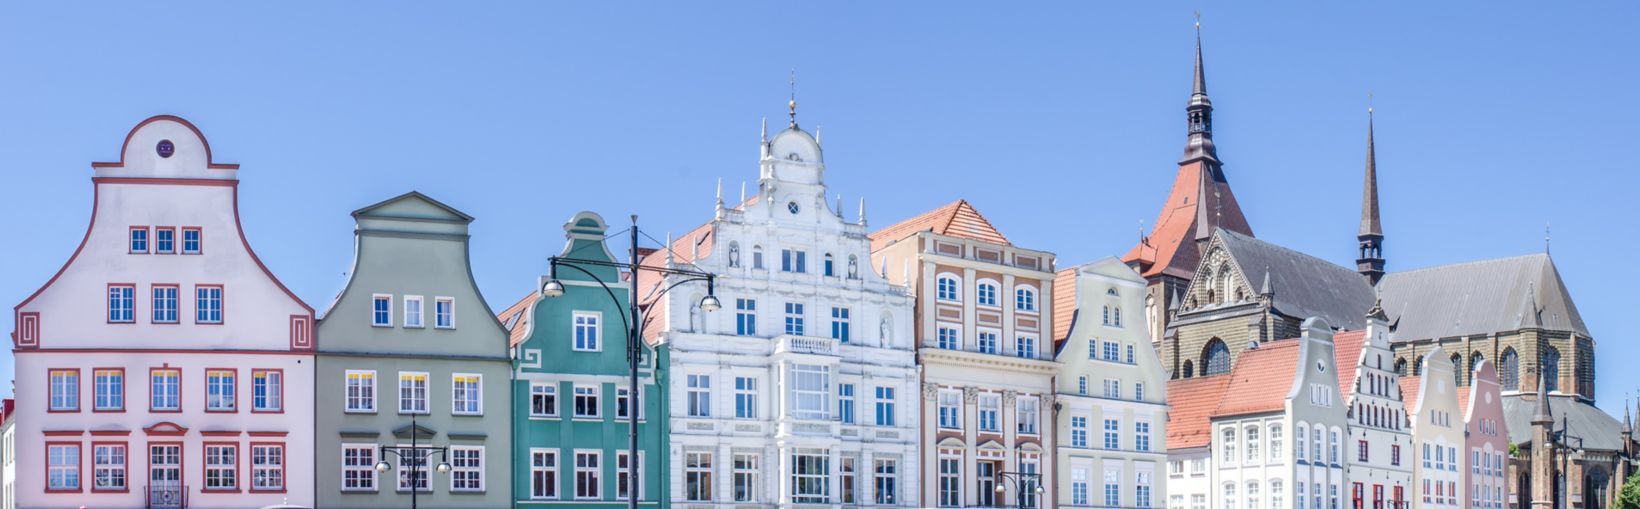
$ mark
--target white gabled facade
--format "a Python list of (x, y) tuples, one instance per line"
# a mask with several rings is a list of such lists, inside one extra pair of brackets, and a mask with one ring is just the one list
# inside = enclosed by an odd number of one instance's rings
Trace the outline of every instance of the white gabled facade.
[[(1052, 407), (1058, 443), (1055, 452), (1058, 472), (1046, 485), (1054, 491), (1060, 507), (1101, 507), (1146, 508), (1166, 505), (1169, 492), (1166, 443), (1168, 420), (1166, 374), (1151, 344), (1145, 320), (1141, 319), (1145, 300), (1145, 280), (1115, 257), (1072, 268), (1059, 278), (1060, 292), (1074, 292), (1074, 320), (1056, 356), (1060, 366)], [(1125, 324), (1120, 317), (1134, 317)]]
[(849, 223), (828, 207), (820, 145), (794, 124), (763, 143), (758, 196), (737, 206), (725, 206), (719, 196), (715, 219), (674, 242), (671, 250), (650, 255), (645, 264), (665, 263), (719, 274), (714, 290), (723, 308), (706, 313), (698, 306), (707, 288), (697, 283), (681, 286), (652, 301), (672, 280), (640, 280), (639, 296), (664, 326), (657, 340), (670, 344), (669, 384), (671, 501), (685, 507), (719, 507), (828, 505), (884, 507), (918, 507), (918, 377), (914, 359), (912, 302), (906, 292), (872, 271), (864, 218)]
[(1360, 507), (1364, 509), (1397, 509), (1411, 496), (1414, 449), (1407, 423), (1398, 375), (1393, 369), (1394, 356), (1388, 342), (1389, 328), (1380, 310), (1375, 309), (1367, 315), (1366, 331), (1345, 333), (1362, 335), (1359, 359), (1354, 369), (1353, 386), (1348, 388), (1350, 418), (1348, 448), (1351, 507)]
[(119, 163), (93, 163), (95, 196), (90, 226), (80, 247), (56, 275), (16, 307), (16, 462), (16, 503), (16, 507), (184, 507), (255, 508), (285, 502), (311, 506), (313, 489), (313, 311), (286, 289), (256, 258), (242, 232), (237, 211), (238, 165), (213, 163), (205, 138), (183, 119), (159, 115), (137, 125), (127, 137)]
[(1460, 402), (1454, 364), (1447, 359), (1445, 350), (1437, 345), (1420, 360), (1422, 367), (1417, 383), (1418, 391), (1409, 418), (1413, 442), (1418, 450), (1413, 472), (1419, 494), (1412, 498), (1412, 507), (1423, 509), (1459, 508), (1465, 505), (1465, 490), (1468, 479), (1464, 474), (1463, 451), (1467, 450), (1465, 434), (1465, 409)]

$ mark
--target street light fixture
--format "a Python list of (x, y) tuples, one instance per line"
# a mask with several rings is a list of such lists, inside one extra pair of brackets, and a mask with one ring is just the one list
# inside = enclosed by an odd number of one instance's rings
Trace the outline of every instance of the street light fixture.
[[(641, 342), (643, 326), (646, 322), (640, 319), (638, 292), (638, 273), (642, 271), (682, 277), (652, 296), (657, 299), (674, 288), (687, 283), (705, 281), (708, 293), (699, 301), (699, 307), (707, 313), (721, 309), (721, 302), (715, 295), (715, 275), (707, 272), (662, 266), (646, 266), (639, 263), (639, 232), (636, 215), (631, 215), (629, 262), (624, 263), (606, 260), (590, 260), (555, 256), (549, 259), (549, 277), (542, 285), (541, 294), (549, 299), (564, 296), (565, 286), (557, 277), (559, 267), (566, 267), (579, 272), (599, 284), (618, 307), (623, 303), (615, 295), (609, 284), (582, 266), (603, 266), (628, 271), (628, 315), (620, 317), (625, 323), (628, 337), (627, 348), (629, 384), (635, 407), (640, 399), (639, 373), (642, 353)], [(629, 450), (634, 452), (632, 458), (639, 457), (638, 419), (629, 419)], [(628, 482), (634, 491), (639, 491), (639, 461), (628, 461)], [(640, 496), (628, 496), (628, 508), (637, 509)]]
[[(418, 496), (422, 489), (420, 485), (422, 480), (421, 469), (428, 460), (436, 456), (442, 459), (447, 458), (448, 452), (448, 447), (420, 447), (417, 443), (418, 428), (415, 422), (415, 414), (411, 414), (411, 445), (407, 447), (391, 446), (383, 445), (379, 446), (381, 459), (374, 467), (376, 471), (384, 473), (390, 471), (393, 467), (386, 459), (387, 454), (391, 454), (402, 459), (407, 458), (411, 459), (410, 470), (412, 505), (413, 509), (418, 507)], [(442, 461), (433, 468), (439, 474), (449, 474), (453, 468), (447, 461)]]
[[(1002, 482), (997, 484), (995, 491), (999, 494), (1006, 492), (1006, 483), (1012, 482), (1016, 488), (1017, 507), (1026, 508), (1027, 491), (1038, 496), (1046, 492), (1042, 484), (1042, 476), (1036, 473), (1022, 472), (999, 472), (998, 477)], [(1035, 507), (1035, 500), (1031, 506)]]

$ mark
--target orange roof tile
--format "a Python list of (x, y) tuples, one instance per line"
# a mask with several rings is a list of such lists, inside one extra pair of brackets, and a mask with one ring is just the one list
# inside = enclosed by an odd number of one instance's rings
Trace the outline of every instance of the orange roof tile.
[(871, 250), (874, 252), (885, 246), (921, 231), (931, 231), (938, 234), (972, 239), (1004, 245), (1011, 245), (1007, 238), (1003, 235), (969, 203), (964, 200), (959, 200), (881, 229), (869, 236), (872, 242)]
[[(1218, 227), (1252, 236), (1252, 232), (1227, 182), (1210, 176), (1207, 181), (1209, 189), (1203, 189), (1203, 170), (1207, 168), (1202, 162), (1196, 162), (1180, 166), (1173, 185), (1150, 234), (1121, 258), (1126, 263), (1138, 262), (1141, 275), (1147, 278), (1165, 273), (1188, 278), (1193, 274), (1199, 261), (1200, 254), (1195, 248), (1198, 215), (1209, 220), (1208, 228)], [(1197, 207), (1204, 203), (1212, 208), (1201, 214)]]
[(1335, 352), (1335, 369), (1339, 380), (1338, 384), (1341, 398), (1346, 400), (1353, 394), (1355, 387), (1355, 379), (1360, 358), (1360, 354), (1365, 342), (1365, 331), (1340, 331), (1334, 335), (1333, 339)]
[[(532, 292), (498, 314), (498, 318), (501, 323), (508, 327), (510, 338), (509, 346), (516, 346), (527, 340), (528, 323), (529, 317), (525, 313), (537, 298), (537, 294)], [(517, 317), (516, 323), (512, 320)]]
[(1256, 349), (1244, 351), (1227, 377), (1229, 383), (1224, 397), (1212, 414), (1216, 417), (1284, 410), (1286, 397), (1291, 387), (1298, 359), (1300, 341), (1277, 341), (1267, 343)]
[(1169, 408), (1169, 419), (1167, 425), (1167, 449), (1181, 449), (1195, 447), (1204, 447), (1210, 444), (1211, 433), (1210, 418), (1216, 403), (1222, 399), (1231, 377), (1227, 376), (1213, 376), (1170, 380), (1166, 383)]
[(1067, 338), (1077, 314), (1077, 301), (1076, 268), (1068, 268), (1056, 272), (1052, 284), (1052, 305), (1051, 309), (1053, 314), (1052, 337), (1057, 349)]

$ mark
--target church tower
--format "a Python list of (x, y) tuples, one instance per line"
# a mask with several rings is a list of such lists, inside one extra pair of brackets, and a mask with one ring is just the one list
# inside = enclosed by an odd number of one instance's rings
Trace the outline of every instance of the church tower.
[(1555, 477), (1553, 438), (1553, 418), (1549, 403), (1547, 386), (1544, 377), (1539, 377), (1538, 391), (1534, 414), (1531, 419), (1532, 437), (1530, 457), (1531, 501), (1531, 509), (1550, 509), (1556, 505), (1554, 497)]
[(1361, 221), (1358, 233), (1359, 255), (1357, 262), (1358, 272), (1368, 279), (1369, 284), (1376, 285), (1385, 273), (1385, 260), (1381, 251), (1384, 238), (1380, 218), (1376, 171), (1372, 108), (1369, 107), (1369, 128), (1368, 133)]

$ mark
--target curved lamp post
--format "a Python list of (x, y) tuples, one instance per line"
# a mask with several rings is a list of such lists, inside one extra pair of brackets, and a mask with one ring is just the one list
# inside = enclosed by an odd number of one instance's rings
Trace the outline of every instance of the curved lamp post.
[(629, 416), (629, 449), (632, 453), (628, 462), (628, 507), (634, 509), (638, 507), (639, 480), (638, 471), (639, 444), (637, 415), (641, 397), (641, 388), (639, 384), (639, 371), (642, 353), (641, 344), (642, 328), (648, 322), (640, 319), (637, 273), (644, 271), (681, 278), (654, 295), (656, 299), (673, 289), (686, 283), (705, 281), (708, 293), (698, 303), (703, 311), (712, 312), (721, 308), (721, 303), (715, 295), (715, 275), (707, 272), (659, 266), (643, 266), (638, 261), (639, 233), (636, 215), (632, 215), (630, 233), (630, 261), (626, 263), (601, 260), (591, 260), (556, 256), (549, 258), (549, 277), (540, 290), (543, 297), (554, 298), (564, 296), (565, 286), (557, 277), (558, 268), (568, 268), (580, 272), (601, 286), (618, 307), (622, 304), (607, 282), (581, 266), (603, 266), (629, 271), (628, 315), (621, 317), (627, 333), (627, 355), (632, 406)]
[(1014, 472), (999, 472), (998, 476), (1003, 482), (998, 483), (995, 488), (996, 493), (1000, 495), (1006, 492), (1008, 482), (1016, 487), (1016, 508), (1026, 508), (1027, 492), (1040, 496), (1046, 491), (1041, 483), (1042, 476), (1036, 473)]
[[(442, 459), (447, 459), (448, 447), (417, 447), (417, 440), (418, 429), (415, 423), (415, 414), (412, 414), (411, 425), (411, 445), (407, 447), (381, 445), (379, 457), (383, 458), (374, 466), (376, 471), (385, 473), (393, 468), (391, 464), (386, 461), (386, 455), (391, 454), (402, 459), (407, 457), (411, 459), (410, 472), (412, 503), (412, 509), (417, 508), (418, 502), (418, 495), (421, 490), (421, 470), (426, 462), (436, 456)], [(439, 474), (449, 474), (453, 467), (446, 461), (442, 461), (434, 468)], [(428, 486), (432, 484), (429, 479)]]

